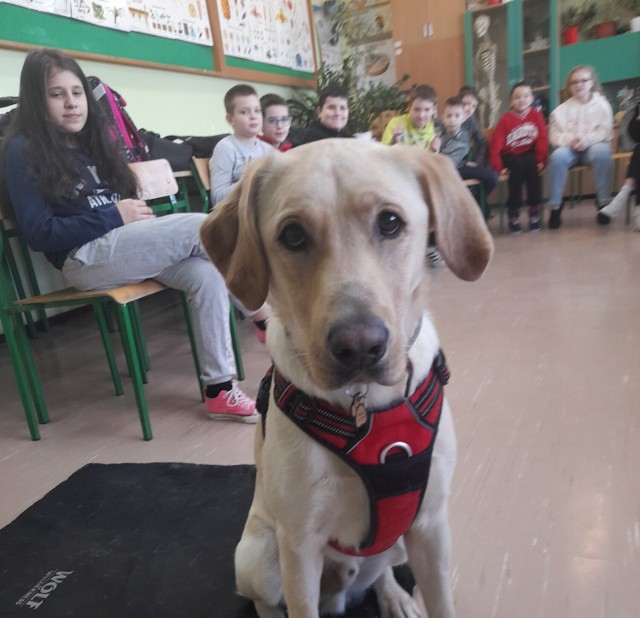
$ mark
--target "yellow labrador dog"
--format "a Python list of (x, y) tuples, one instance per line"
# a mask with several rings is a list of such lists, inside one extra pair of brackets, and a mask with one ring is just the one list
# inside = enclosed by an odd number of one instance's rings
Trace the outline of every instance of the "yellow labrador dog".
[(237, 591), (253, 600), (260, 618), (313, 618), (325, 613), (341, 613), (370, 586), (375, 587), (382, 617), (409, 618), (421, 616), (415, 601), (396, 582), (390, 567), (408, 561), (431, 618), (454, 616), (448, 571), (450, 547), (447, 502), (457, 452), (451, 416), (442, 394), (446, 373), (435, 329), (426, 311), (423, 293), (428, 230), (436, 230), (438, 247), (452, 272), (466, 281), (480, 277), (492, 255), (492, 241), (479, 210), (448, 159), (416, 147), (389, 147), (357, 140), (335, 139), (308, 144), (285, 154), (275, 153), (253, 163), (227, 199), (207, 218), (200, 233), (205, 248), (226, 279), (230, 291), (250, 309), (258, 309), (268, 297), (274, 312), (268, 323), (267, 343), (275, 368), (267, 386), (268, 413), (257, 427), (255, 453), (257, 476), (254, 499), (235, 557)]

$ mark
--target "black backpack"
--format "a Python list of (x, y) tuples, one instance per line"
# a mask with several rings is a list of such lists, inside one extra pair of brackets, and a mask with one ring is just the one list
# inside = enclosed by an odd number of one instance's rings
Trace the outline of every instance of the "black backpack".
[[(0, 114), (0, 144), (10, 124), (13, 119), (17, 111), (17, 107), (7, 112)], [(4, 108), (18, 104), (18, 97), (9, 96), (7, 97), (0, 97), (0, 108)]]

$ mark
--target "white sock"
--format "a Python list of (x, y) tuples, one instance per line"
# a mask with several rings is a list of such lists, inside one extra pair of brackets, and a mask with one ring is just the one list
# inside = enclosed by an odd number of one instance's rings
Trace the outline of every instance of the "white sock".
[(610, 217), (614, 217), (620, 214), (625, 208), (627, 204), (631, 190), (631, 186), (624, 184), (618, 193), (609, 204), (608, 204), (599, 211)]

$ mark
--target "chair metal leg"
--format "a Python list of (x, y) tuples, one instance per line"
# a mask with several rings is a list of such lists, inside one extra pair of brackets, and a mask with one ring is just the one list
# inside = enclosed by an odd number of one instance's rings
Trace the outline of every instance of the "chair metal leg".
[(113, 349), (109, 335), (108, 327), (107, 323), (105, 305), (102, 303), (95, 303), (94, 308), (103, 344), (107, 358), (115, 391), (118, 396), (123, 394), (123, 389), (114, 355)]
[(505, 189), (505, 182), (499, 180), (498, 187), (498, 197), (499, 219), (499, 233), (502, 235), (505, 231), (505, 214), (506, 206), (504, 193)]
[[(31, 438), (34, 441), (40, 440), (40, 436), (38, 424), (38, 419), (34, 410), (34, 403), (32, 396), (28, 374), (25, 364), (24, 357), (16, 338), (17, 334), (23, 327), (22, 323), (18, 316), (10, 315), (3, 314), (2, 324), (8, 349), (11, 364), (16, 378), (16, 382), (22, 403), (25, 416)], [(5, 315), (7, 319), (3, 319)]]
[(131, 303), (131, 314), (134, 321), (134, 332), (136, 336), (136, 341), (138, 344), (138, 352), (142, 363), (143, 377), (144, 384), (147, 383), (146, 374), (150, 368), (150, 362), (148, 354), (148, 351), (142, 328), (142, 325), (138, 301)]
[[(26, 242), (22, 236), (18, 236), (18, 242), (20, 243), (23, 260), (32, 293), (37, 296), (41, 294), (37, 278), (35, 271)], [(39, 307), (36, 311), (38, 315), (40, 324), (43, 331), (49, 332), (50, 326), (45, 307)]]
[(201, 401), (204, 402), (204, 392), (205, 386), (202, 381), (201, 376), (201, 367), (198, 356), (190, 310), (187, 298), (187, 293), (181, 292), (180, 294), (187, 331), (189, 339), (198, 382)]
[(570, 199), (569, 208), (572, 209), (576, 204), (582, 202), (583, 173), (582, 169), (578, 168), (569, 170), (569, 191)]
[(245, 375), (243, 365), (241, 351), (239, 343), (235, 313), (233, 306), (230, 306), (230, 328), (232, 344), (235, 359), (237, 379), (241, 381), (245, 379)]
[(37, 416), (40, 424), (47, 424), (50, 420), (46, 404), (42, 390), (38, 374), (36, 370), (28, 340), (23, 330), (19, 329), (16, 333), (16, 340), (22, 353), (22, 357), (30, 388), (33, 403), (35, 407)]
[(177, 179), (179, 189), (177, 195), (173, 196), (175, 201), (174, 206), (174, 212), (190, 212), (190, 206), (189, 193), (187, 179), (183, 177)]
[[(27, 294), (24, 287), (11, 246), (7, 239), (5, 246), (5, 255), (14, 287), (19, 298), (23, 299), (27, 297)], [(25, 327), (30, 338), (34, 340), (36, 336), (35, 327), (31, 311), (22, 313), (26, 322)]]
[(125, 304), (123, 305), (117, 305), (117, 315), (129, 372), (132, 378), (135, 396), (144, 440), (151, 440), (153, 436), (151, 429), (146, 399), (142, 380), (141, 363), (138, 353), (132, 315), (131, 316), (130, 305)]

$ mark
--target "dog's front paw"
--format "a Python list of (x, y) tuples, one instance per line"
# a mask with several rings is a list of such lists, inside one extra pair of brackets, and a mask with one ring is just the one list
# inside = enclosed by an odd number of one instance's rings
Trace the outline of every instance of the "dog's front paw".
[(422, 614), (417, 603), (413, 598), (398, 582), (395, 578), (393, 571), (391, 567), (387, 567), (373, 584), (377, 599), (381, 618), (422, 618)]
[(394, 595), (383, 598), (378, 597), (378, 606), (380, 609), (380, 618), (422, 618), (422, 614), (415, 600), (406, 592), (400, 587)]

